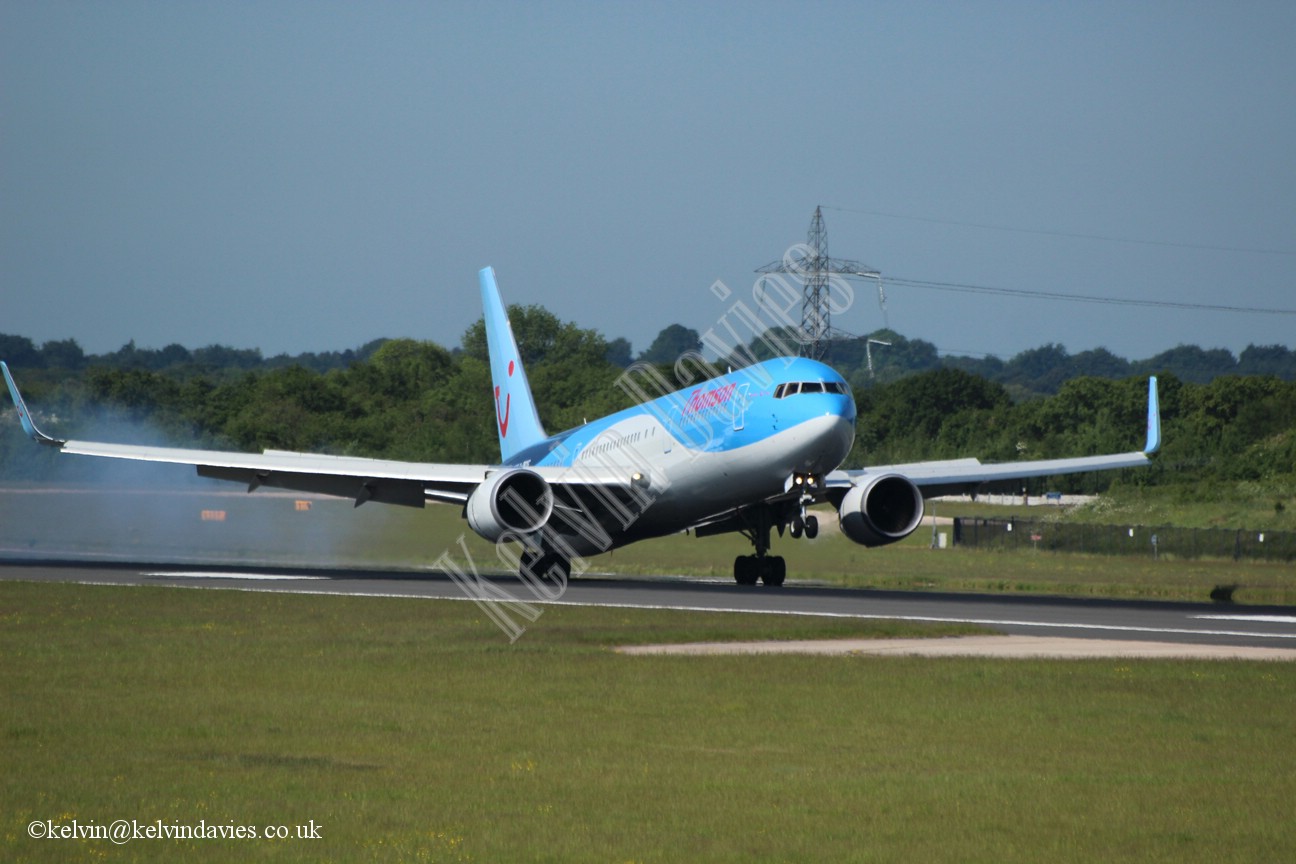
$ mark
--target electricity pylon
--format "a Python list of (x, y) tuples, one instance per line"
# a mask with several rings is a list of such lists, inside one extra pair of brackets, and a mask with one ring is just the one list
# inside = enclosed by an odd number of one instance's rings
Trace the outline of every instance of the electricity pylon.
[(818, 360), (823, 358), (833, 337), (831, 318), (833, 304), (831, 279), (832, 275), (865, 277), (878, 280), (881, 293), (881, 274), (857, 261), (829, 258), (827, 236), (820, 206), (816, 206), (805, 245), (794, 246), (784, 258), (757, 269), (758, 274), (789, 274), (801, 280), (803, 287), (801, 313), (800, 354)]

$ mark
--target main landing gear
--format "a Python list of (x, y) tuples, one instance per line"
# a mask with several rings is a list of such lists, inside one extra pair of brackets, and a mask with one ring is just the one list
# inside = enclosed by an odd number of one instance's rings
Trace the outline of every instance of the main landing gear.
[(754, 585), (759, 581), (770, 587), (782, 586), (786, 576), (786, 561), (782, 556), (750, 555), (736, 557), (734, 564), (734, 578), (739, 585)]
[[(734, 562), (734, 579), (740, 585), (754, 585), (760, 582), (769, 587), (783, 586), (786, 576), (786, 563), (783, 557), (770, 555), (770, 532), (777, 519), (772, 507), (762, 506), (744, 514), (745, 527), (740, 532), (754, 544), (756, 554), (737, 557)], [(793, 522), (793, 536), (816, 536), (818, 528), (817, 521), (812, 515), (803, 520), (798, 516)], [(778, 519), (778, 531), (782, 533), (785, 522)]]
[(758, 581), (773, 588), (783, 585), (786, 577), (786, 564), (783, 557), (769, 555), (771, 529), (776, 527), (781, 537), (786, 526), (792, 538), (814, 539), (818, 535), (819, 525), (816, 515), (806, 513), (806, 506), (814, 501), (809, 489), (821, 489), (821, 478), (804, 475), (794, 475), (789, 481), (789, 489), (799, 487), (803, 490), (799, 500), (778, 505), (763, 505), (744, 511), (739, 515), (744, 526), (739, 531), (752, 542), (756, 554), (737, 557), (734, 562), (734, 579), (740, 585), (755, 585)]
[(545, 550), (525, 549), (522, 553), (518, 575), (538, 587), (551, 588), (559, 594), (564, 590), (571, 573), (571, 563), (567, 558), (553, 551)]

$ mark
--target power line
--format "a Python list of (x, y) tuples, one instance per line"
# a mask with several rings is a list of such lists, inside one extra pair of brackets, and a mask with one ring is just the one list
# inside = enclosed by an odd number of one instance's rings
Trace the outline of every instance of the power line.
[(1054, 230), (1025, 228), (918, 216), (878, 211), (824, 205), (824, 209), (886, 218), (1007, 232), (1148, 246), (1222, 252), (1287, 256), (1296, 256), (1296, 251), (1253, 247), (1226, 246), (1140, 239)]
[(889, 275), (887, 284), (955, 292), (1020, 297), (1025, 298), (1115, 305), (1178, 309), (1182, 310), (1255, 314), (1296, 315), (1296, 309), (1282, 309), (1135, 299), (1004, 288), (957, 283), (909, 279)]
[(803, 355), (818, 360), (824, 357), (833, 333), (831, 324), (830, 279), (834, 275), (870, 278), (880, 280), (881, 274), (856, 261), (830, 258), (828, 254), (827, 234), (822, 215), (821, 208), (817, 206), (811, 221), (806, 244), (794, 247), (781, 259), (757, 269), (758, 274), (791, 274), (803, 282), (801, 334)]

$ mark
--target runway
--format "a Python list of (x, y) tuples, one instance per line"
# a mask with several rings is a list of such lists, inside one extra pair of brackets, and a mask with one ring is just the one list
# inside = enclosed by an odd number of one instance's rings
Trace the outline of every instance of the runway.
[(1001, 634), (1205, 646), (1246, 646), (1296, 650), (1296, 608), (1273, 607), (892, 591), (792, 585), (781, 588), (742, 587), (726, 582), (679, 578), (580, 577), (541, 596), (512, 574), (449, 574), (439, 571), (295, 569), (288, 567), (231, 567), (0, 561), (0, 580), (132, 586), (137, 585), (329, 595), (368, 596), (523, 604), (542, 609), (549, 604), (818, 616), (846, 618), (971, 623)]

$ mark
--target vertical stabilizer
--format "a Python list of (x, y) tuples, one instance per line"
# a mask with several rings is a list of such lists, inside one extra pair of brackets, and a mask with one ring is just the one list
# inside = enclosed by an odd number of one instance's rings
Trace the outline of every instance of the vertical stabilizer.
[(495, 409), (502, 460), (506, 464), (525, 449), (541, 442), (547, 437), (541, 425), (536, 407), (507, 314), (496, 284), (493, 268), (487, 267), (479, 272), (485, 328), (491, 369)]

